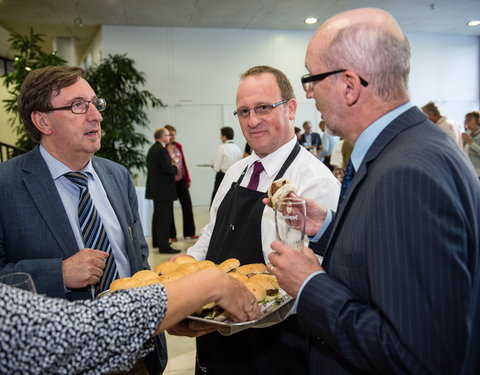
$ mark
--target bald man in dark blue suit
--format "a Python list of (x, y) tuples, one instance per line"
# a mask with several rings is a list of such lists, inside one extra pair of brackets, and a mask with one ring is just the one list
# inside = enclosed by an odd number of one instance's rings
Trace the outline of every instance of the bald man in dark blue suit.
[(301, 78), (308, 97), (313, 99), (332, 133), (342, 136), (354, 146), (351, 158), (351, 180), (335, 214), (307, 199), (307, 229), (315, 252), (324, 256), (321, 265), (312, 250), (295, 251), (278, 242), (272, 243), (269, 268), (278, 278), (281, 286), (297, 299), (295, 307), (299, 326), (311, 335), (310, 374), (479, 374), (480, 268), (480, 183), (467, 158), (448, 135), (435, 127), (418, 108), (410, 103), (407, 87), (410, 59), (409, 43), (396, 22), (388, 13), (377, 9), (359, 9), (342, 13), (326, 21), (311, 38), (306, 57), (306, 66), (311, 75)]

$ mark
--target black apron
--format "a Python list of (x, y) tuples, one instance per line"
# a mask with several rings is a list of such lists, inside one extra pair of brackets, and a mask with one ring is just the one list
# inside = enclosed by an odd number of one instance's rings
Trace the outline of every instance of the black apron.
[[(294, 314), (281, 323), (262, 329), (250, 329), (228, 336), (223, 336), (216, 332), (197, 338), (197, 363), (196, 374), (221, 375), (253, 375), (257, 374), (263, 375), (273, 374), (277, 375), (308, 374), (308, 351), (309, 345), (307, 336), (301, 332)], [(234, 182), (219, 207), (215, 225), (207, 252), (206, 259), (219, 263), (229, 258), (235, 257), (243, 264), (265, 262), (262, 250), (261, 235), (261, 221), (265, 206), (261, 201), (267, 194), (240, 186), (247, 169), (246, 167), (238, 180)], [(281, 178), (301, 149), (297, 142), (294, 148), (279, 171), (275, 179)]]

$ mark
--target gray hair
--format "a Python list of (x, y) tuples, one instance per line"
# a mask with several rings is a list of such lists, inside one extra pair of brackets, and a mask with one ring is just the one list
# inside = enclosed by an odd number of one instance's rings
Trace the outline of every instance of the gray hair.
[(401, 40), (377, 25), (362, 23), (346, 27), (339, 31), (320, 57), (330, 70), (343, 69), (349, 69), (354, 71), (367, 81), (377, 96), (385, 100), (393, 100), (408, 96), (408, 80), (410, 69), (411, 51), (409, 42), (405, 35)]

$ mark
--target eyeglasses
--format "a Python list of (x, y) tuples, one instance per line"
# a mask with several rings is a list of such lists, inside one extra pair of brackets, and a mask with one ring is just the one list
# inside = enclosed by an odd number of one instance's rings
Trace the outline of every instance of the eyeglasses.
[(271, 104), (263, 104), (256, 106), (252, 108), (239, 108), (233, 112), (234, 116), (238, 116), (240, 118), (245, 119), (249, 117), (250, 115), (250, 111), (252, 110), (258, 115), (266, 115), (272, 112), (273, 109), (289, 101), (291, 99), (285, 99), (277, 103)]
[(94, 100), (88, 101), (90, 100), (80, 100), (74, 101), (71, 105), (62, 107), (52, 108), (44, 111), (47, 112), (59, 110), (71, 110), (72, 113), (77, 114), (83, 114), (87, 112), (89, 108), (91, 102), (99, 112), (103, 111), (106, 107), (106, 102), (104, 98), (99, 98)]
[[(313, 82), (317, 81), (321, 81), (328, 77), (328, 76), (348, 71), (345, 69), (340, 69), (342, 70), (337, 70), (320, 74), (313, 75), (307, 74), (303, 75), (301, 78), (302, 85), (305, 91), (308, 92), (312, 90), (313, 90)], [(362, 85), (366, 87), (368, 86), (368, 82), (359, 76), (360, 81)]]

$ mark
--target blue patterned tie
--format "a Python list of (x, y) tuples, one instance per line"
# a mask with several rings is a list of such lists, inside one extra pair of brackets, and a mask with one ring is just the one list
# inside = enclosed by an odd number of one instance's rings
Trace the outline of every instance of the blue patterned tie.
[(350, 158), (347, 164), (345, 175), (342, 181), (341, 191), (340, 194), (337, 211), (338, 212), (343, 203), (344, 199), (345, 199), (348, 188), (355, 175), (355, 169), (351, 161), (351, 159)]
[(69, 172), (64, 175), (80, 189), (80, 194), (78, 208), (78, 212), (79, 222), (85, 247), (100, 250), (109, 253), (103, 275), (95, 286), (95, 295), (107, 289), (112, 281), (119, 277), (112, 249), (107, 234), (100, 218), (91, 198), (88, 188), (88, 175), (84, 172)]

